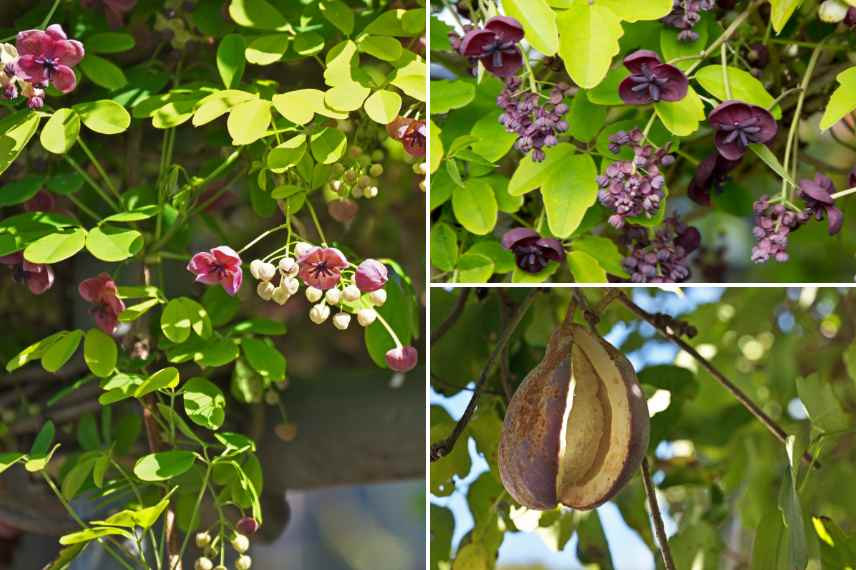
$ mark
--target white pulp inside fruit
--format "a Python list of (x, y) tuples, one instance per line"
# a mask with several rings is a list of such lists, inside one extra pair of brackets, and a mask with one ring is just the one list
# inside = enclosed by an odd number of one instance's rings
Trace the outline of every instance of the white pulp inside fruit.
[(560, 438), (559, 465), (557, 480), (557, 496), (561, 502), (570, 506), (583, 507), (599, 504), (604, 496), (611, 491), (622, 470), (628, 454), (631, 435), (631, 421), (627, 388), (620, 371), (598, 340), (588, 334), (576, 334), (571, 356), (571, 376), (562, 434)]

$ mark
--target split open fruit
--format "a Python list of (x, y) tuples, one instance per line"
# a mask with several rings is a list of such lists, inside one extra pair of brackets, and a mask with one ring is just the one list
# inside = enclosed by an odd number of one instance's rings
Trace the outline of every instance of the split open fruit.
[(612, 346), (582, 326), (572, 325), (569, 330), (556, 330), (541, 362), (529, 373), (512, 398), (506, 414), (498, 454), (501, 480), (512, 497), (523, 506), (541, 510), (552, 509), (559, 503), (582, 510), (595, 508), (615, 495), (637, 470), (647, 449), (649, 437), (649, 418), (646, 401), (632, 366), (625, 356)]

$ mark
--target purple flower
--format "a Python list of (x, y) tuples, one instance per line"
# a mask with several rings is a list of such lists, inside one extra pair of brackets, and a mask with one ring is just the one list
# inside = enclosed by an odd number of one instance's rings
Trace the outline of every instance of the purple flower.
[(335, 248), (326, 248), (318, 247), (297, 259), (300, 268), (299, 275), (307, 285), (315, 287), (322, 290), (326, 290), (335, 287), (339, 281), (342, 269), (348, 267), (348, 261), (342, 252)]
[[(693, 42), (699, 38), (698, 33), (693, 30), (694, 26), (698, 23), (701, 17), (701, 12), (712, 10), (716, 4), (714, 0), (673, 0), (673, 9), (669, 14), (661, 19), (663, 23), (679, 30), (678, 39), (684, 42)], [(725, 2), (720, 2), (721, 6)]]
[(801, 180), (799, 184), (800, 188), (799, 195), (806, 203), (807, 207), (805, 213), (821, 222), (825, 216), (828, 220), (828, 230), (830, 236), (839, 232), (843, 223), (843, 214), (841, 210), (834, 206), (834, 200), (831, 195), (835, 193), (835, 188), (833, 182), (823, 174), (817, 173), (814, 180)]
[(4, 256), (0, 256), (0, 263), (11, 267), (14, 279), (19, 282), (25, 282), (30, 290), (35, 295), (40, 295), (52, 287), (54, 280), (54, 274), (52, 269), (49, 265), (32, 263), (24, 259), (22, 252), (17, 252)]
[(662, 63), (659, 57), (655, 52), (648, 50), (639, 50), (625, 57), (624, 66), (631, 71), (631, 75), (623, 80), (619, 87), (619, 95), (626, 104), (641, 105), (662, 101), (679, 101), (685, 97), (688, 91), (688, 80), (681, 70), (674, 66)]
[(846, 25), (852, 28), (856, 26), (856, 8), (850, 7), (843, 21), (845, 25)]
[(412, 156), (420, 158), (426, 156), (426, 144), (427, 130), (425, 121), (404, 117), (398, 117), (388, 124), (386, 128), (389, 135), (394, 139), (402, 143), (406, 152)]
[(385, 265), (374, 259), (366, 259), (357, 267), (355, 278), (355, 283), (362, 293), (367, 293), (383, 288), (388, 279), (388, 271)]
[(564, 100), (571, 90), (570, 85), (561, 81), (549, 92), (549, 96), (545, 99), (539, 94), (521, 88), (523, 81), (518, 76), (505, 79), (505, 87), (497, 97), (497, 105), (504, 111), (498, 121), (510, 132), (516, 133), (518, 137), (514, 147), (524, 153), (529, 153), (534, 162), (544, 161), (545, 155), (543, 148), (558, 145), (558, 135), (567, 131), (569, 127), (563, 116), (570, 110)]
[(779, 262), (784, 262), (788, 260), (787, 250), (789, 234), (797, 229), (810, 218), (808, 212), (793, 212), (781, 203), (771, 204), (768, 196), (764, 195), (752, 205), (755, 216), (755, 225), (753, 229), (753, 234), (757, 242), (752, 251), (752, 261), (759, 263), (765, 262), (772, 258)]
[(711, 190), (719, 191), (728, 178), (729, 173), (740, 164), (739, 160), (730, 160), (722, 157), (717, 151), (707, 157), (700, 163), (688, 188), (688, 196), (699, 205), (709, 206), (711, 202)]
[(208, 251), (196, 253), (191, 259), (187, 266), (187, 270), (197, 275), (195, 281), (208, 285), (221, 284), (227, 293), (234, 296), (241, 287), (243, 276), (240, 257), (233, 249), (227, 246), (219, 246)]
[(543, 270), (551, 261), (561, 262), (564, 254), (564, 250), (560, 241), (553, 238), (544, 238), (532, 229), (526, 228), (515, 228), (505, 233), (502, 239), (502, 246), (511, 251), (515, 256), (517, 266), (522, 270), (532, 274), (536, 274)]
[(17, 63), (18, 68), (24, 77), (35, 85), (46, 87), (51, 84), (64, 93), (72, 91), (76, 85), (76, 77), (72, 67), (81, 61), (85, 54), (83, 44), (75, 40), (69, 40), (59, 23), (48, 27), (45, 31), (31, 30), (21, 32), (17, 34), (16, 46), (20, 57)]
[(258, 530), (260, 526), (259, 522), (254, 518), (249, 516), (243, 516), (236, 524), (236, 529), (240, 533), (246, 536), (251, 536), (255, 534)]
[(95, 318), (97, 326), (107, 334), (113, 334), (118, 324), (118, 316), (125, 308), (124, 302), (118, 298), (116, 285), (112, 278), (106, 273), (102, 273), (97, 276), (86, 279), (79, 284), (79, 294), (85, 300), (95, 305), (90, 312)]
[(470, 31), (463, 37), (459, 50), (463, 55), (471, 58), (479, 59), (488, 71), (500, 77), (509, 77), (515, 74), (523, 63), (522, 53), (517, 45), (524, 37), (524, 32), (520, 23), (514, 18), (503, 16), (496, 16), (486, 21), (484, 28)]
[(716, 132), (715, 139), (715, 144), (719, 153), (725, 158), (731, 160), (738, 160), (745, 152), (750, 143), (766, 144), (776, 136), (778, 128), (777, 124), (771, 113), (761, 107), (740, 101), (730, 100), (722, 103), (710, 112), (708, 120)]
[(411, 346), (404, 346), (391, 349), (386, 352), (385, 357), (386, 362), (389, 368), (397, 372), (403, 373), (412, 370), (416, 365), (418, 361), (418, 354), (415, 348)]
[(29, 212), (39, 211), (42, 212), (49, 212), (56, 211), (57, 209), (56, 201), (53, 194), (41, 189), (38, 193), (23, 204), (24, 209)]
[(686, 281), (690, 277), (689, 256), (699, 248), (702, 237), (696, 228), (681, 223), (675, 215), (666, 219), (652, 238), (647, 227), (628, 225), (621, 237), (622, 243), (629, 248), (629, 254), (621, 263), (630, 276), (631, 281), (635, 283), (677, 283)]

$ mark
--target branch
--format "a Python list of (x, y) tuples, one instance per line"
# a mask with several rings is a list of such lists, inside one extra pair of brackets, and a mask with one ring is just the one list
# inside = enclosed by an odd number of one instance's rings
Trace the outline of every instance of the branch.
[(430, 461), (434, 462), (444, 457), (450, 453), (469, 422), (477, 406), (482, 388), (493, 372), (496, 366), (498, 358), (534, 301), (538, 289), (532, 289), (523, 302), (518, 308), (500, 337), (483, 370), (476, 384), (474, 392), (466, 409), (450, 435), (445, 439), (433, 444), (430, 451)]
[(432, 346), (442, 338), (451, 328), (455, 324), (462, 314), (471, 290), (470, 288), (464, 288), (459, 295), (455, 305), (452, 310), (446, 318), (432, 333), (430, 342)]
[[(634, 303), (625, 293), (621, 292), (618, 299), (634, 313), (651, 324), (665, 337), (673, 342), (690, 355), (721, 384), (784, 445), (788, 436), (782, 427), (762, 410), (738, 387), (733, 383), (707, 359), (681, 338), (682, 331), (681, 327), (695, 329), (683, 321), (679, 321), (667, 315), (652, 315)], [(808, 465), (820, 469), (820, 464), (815, 460), (811, 453), (805, 451), (801, 459)]]
[(656, 496), (656, 489), (651, 479), (650, 471), (647, 457), (644, 457), (640, 468), (642, 474), (643, 486), (646, 494), (654, 525), (654, 528), (666, 570), (677, 570), (673, 560), (659, 507)]

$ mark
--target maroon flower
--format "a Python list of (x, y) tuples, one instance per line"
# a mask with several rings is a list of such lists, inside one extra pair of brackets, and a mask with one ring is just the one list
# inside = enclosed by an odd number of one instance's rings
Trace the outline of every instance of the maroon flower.
[(835, 193), (835, 188), (833, 182), (823, 174), (817, 173), (814, 180), (801, 180), (799, 184), (800, 188), (799, 196), (807, 203), (806, 213), (820, 221), (826, 217), (828, 221), (828, 230), (830, 236), (839, 232), (843, 223), (843, 214), (841, 210), (834, 206), (834, 200), (831, 195)]
[(193, 256), (187, 266), (187, 270), (196, 275), (196, 281), (208, 285), (221, 284), (227, 293), (234, 296), (241, 287), (243, 276), (240, 257), (233, 249), (227, 246), (220, 246), (212, 249), (208, 252), (199, 252)]
[(97, 326), (107, 334), (113, 334), (118, 324), (118, 316), (125, 308), (123, 301), (118, 298), (116, 285), (112, 278), (106, 273), (102, 273), (97, 276), (86, 279), (79, 284), (79, 294), (85, 300), (95, 305), (89, 312), (95, 317)]
[(124, 15), (133, 10), (137, 3), (137, 0), (81, 0), (81, 5), (85, 8), (93, 8), (101, 4), (104, 10), (106, 18), (111, 27), (116, 28), (121, 27), (124, 22)]
[(852, 28), (856, 26), (856, 8), (850, 7), (843, 21), (845, 25), (846, 25)]
[(348, 266), (347, 259), (341, 251), (335, 248), (326, 248), (318, 247), (297, 259), (300, 268), (299, 275), (307, 285), (315, 287), (322, 290), (326, 290), (335, 287), (341, 277), (341, 270)]
[(385, 265), (374, 259), (366, 259), (357, 267), (355, 278), (355, 283), (362, 293), (367, 293), (383, 288), (388, 279), (388, 271)]
[(72, 67), (83, 59), (85, 52), (82, 42), (69, 40), (59, 23), (48, 27), (45, 31), (31, 30), (21, 32), (17, 35), (16, 46), (20, 56), (17, 65), (23, 77), (36, 85), (47, 87), (50, 83), (65, 94), (71, 91), (76, 87), (76, 77)]
[(483, 29), (477, 29), (468, 32), (461, 41), (460, 52), (468, 57), (480, 60), (488, 71), (500, 77), (509, 77), (515, 74), (523, 63), (522, 53), (517, 45), (524, 37), (524, 31), (520, 23), (514, 18), (503, 16), (495, 16), (487, 21)]
[(256, 519), (252, 517), (246, 516), (238, 520), (236, 524), (236, 530), (243, 535), (247, 536), (251, 536), (255, 534), (261, 526)]
[(536, 231), (526, 228), (515, 228), (505, 233), (502, 239), (502, 245), (514, 253), (517, 265), (521, 270), (535, 274), (541, 271), (552, 261), (561, 262), (564, 252), (562, 245), (559, 240), (551, 238), (542, 238)]
[(662, 63), (659, 57), (655, 52), (648, 50), (638, 50), (624, 58), (624, 65), (631, 73), (630, 77), (625, 78), (619, 86), (619, 95), (625, 103), (633, 105), (642, 105), (660, 101), (678, 101), (684, 98), (688, 91), (688, 80), (681, 70), (674, 66)]
[(4, 256), (0, 256), (0, 264), (11, 266), (14, 279), (19, 282), (25, 282), (32, 293), (36, 295), (39, 295), (50, 289), (54, 281), (54, 275), (53, 271), (49, 265), (32, 263), (24, 259), (22, 252), (17, 252)]
[(731, 160), (738, 160), (745, 152), (750, 143), (766, 144), (776, 136), (778, 128), (777, 124), (771, 113), (762, 107), (735, 100), (730, 100), (722, 103), (710, 112), (708, 120), (716, 132), (715, 139), (715, 144), (719, 153), (725, 158)]
[(688, 188), (688, 196), (699, 205), (709, 206), (711, 202), (711, 190), (719, 191), (724, 183), (728, 180), (728, 176), (733, 169), (740, 164), (740, 160), (730, 160), (722, 157), (717, 151), (704, 159), (697, 168), (694, 176)]
[(426, 153), (426, 142), (427, 130), (425, 121), (404, 117), (398, 117), (387, 125), (387, 133), (394, 139), (402, 143), (407, 153), (418, 158), (425, 157)]
[(403, 373), (412, 370), (416, 365), (418, 361), (418, 354), (415, 348), (411, 346), (404, 346), (391, 349), (386, 352), (385, 357), (386, 362), (390, 369)]
[(24, 209), (29, 212), (39, 211), (42, 212), (51, 212), (56, 210), (56, 201), (52, 193), (42, 190), (40, 190), (37, 194), (28, 200), (23, 205)]

